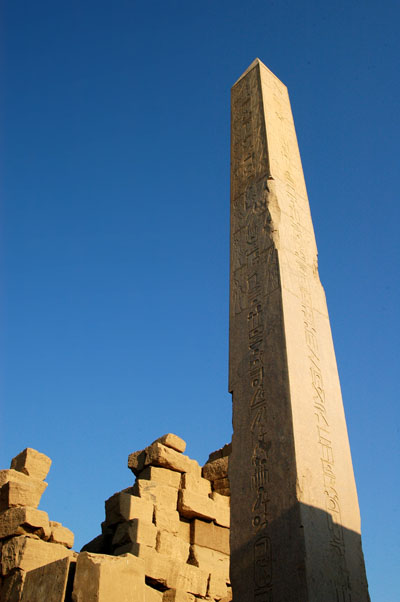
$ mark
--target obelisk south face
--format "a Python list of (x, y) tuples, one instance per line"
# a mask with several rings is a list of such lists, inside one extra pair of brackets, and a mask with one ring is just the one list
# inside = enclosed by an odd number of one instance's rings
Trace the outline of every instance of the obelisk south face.
[(317, 251), (304, 179), (287, 88), (257, 59), (232, 88), (231, 143), (231, 243), (229, 388), (233, 403), (233, 443), (230, 461), (231, 511), (231, 575), (234, 602), (365, 602), (369, 600), (361, 543), (359, 510), (345, 419), (325, 297), (318, 275)]

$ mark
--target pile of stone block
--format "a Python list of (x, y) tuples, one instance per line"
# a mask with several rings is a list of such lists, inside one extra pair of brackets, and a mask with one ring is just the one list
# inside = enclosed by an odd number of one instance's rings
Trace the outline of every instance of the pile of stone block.
[(134, 485), (115, 494), (105, 502), (105, 520), (102, 524), (102, 534), (82, 548), (91, 553), (111, 554), (116, 556), (130, 554), (143, 561), (146, 583), (145, 602), (193, 602), (198, 599), (219, 600), (230, 600), (229, 565), (229, 533), (230, 509), (229, 486), (227, 479), (227, 450), (216, 452), (202, 469), (196, 461), (183, 454), (186, 444), (182, 439), (172, 434), (167, 434), (155, 441), (145, 449), (129, 454), (128, 465), (136, 477)]
[[(1, 561), (0, 600), (10, 602), (26, 601), (33, 602), (41, 600), (64, 600), (69, 572), (70, 563), (76, 554), (71, 550), (74, 539), (73, 533), (59, 522), (50, 521), (46, 512), (37, 509), (41, 498), (47, 486), (45, 480), (52, 461), (45, 455), (31, 448), (26, 448), (12, 460), (10, 469), (0, 470), (0, 543)], [(59, 598), (54, 598), (54, 591), (60, 592)], [(46, 592), (52, 592), (53, 597), (49, 598)]]

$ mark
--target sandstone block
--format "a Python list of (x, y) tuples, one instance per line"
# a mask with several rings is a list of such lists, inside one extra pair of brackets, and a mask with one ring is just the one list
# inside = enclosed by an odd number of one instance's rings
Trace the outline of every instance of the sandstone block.
[(169, 555), (173, 558), (186, 563), (189, 556), (189, 552), (190, 544), (182, 539), (166, 531), (158, 531), (157, 536), (156, 549), (160, 554)]
[(205, 596), (207, 588), (208, 574), (197, 567), (184, 563), (177, 562), (174, 558), (157, 553), (150, 550), (146, 553), (144, 560), (145, 562), (145, 573), (147, 577), (156, 581), (168, 589), (173, 589), (182, 590), (200, 596)]
[(37, 451), (37, 450), (31, 448), (27, 448), (12, 459), (10, 468), (40, 480), (44, 480), (48, 474), (51, 464), (51, 459), (44, 454)]
[(63, 558), (68, 557), (72, 558), (74, 555), (73, 551), (68, 549), (61, 545), (57, 544), (48, 543), (41, 540), (25, 536), (19, 536), (10, 539), (3, 544), (2, 551), (2, 574), (6, 575), (11, 571), (15, 569), (26, 571), (30, 571), (42, 566)]
[(146, 450), (140, 450), (130, 454), (128, 457), (128, 466), (135, 475), (136, 476), (144, 469), (145, 463), (146, 454)]
[(42, 495), (47, 486), (48, 483), (27, 477), (28, 481), (23, 483), (12, 480), (7, 481), (0, 489), (0, 512), (11, 507), (24, 506), (28, 506), (34, 508), (38, 506)]
[(221, 527), (214, 524), (195, 519), (191, 524), (191, 543), (218, 551), (225, 554), (229, 555), (230, 551), (229, 542), (229, 537), (230, 533), (228, 528)]
[(180, 538), (184, 541), (188, 543), (190, 543), (190, 533), (191, 523), (187, 521), (183, 520), (181, 520), (179, 524), (179, 529), (178, 534)]
[(201, 546), (195, 544), (191, 546), (191, 558), (199, 568), (210, 573), (215, 572), (225, 576), (226, 581), (229, 581), (229, 564), (230, 560), (229, 555)]
[(216, 519), (216, 514), (217, 510), (213, 500), (208, 496), (196, 494), (189, 490), (186, 489), (179, 491), (178, 504), (178, 510), (181, 515), (187, 518), (203, 518), (211, 520)]
[(128, 521), (135, 518), (141, 519), (148, 523), (152, 523), (153, 511), (153, 504), (147, 500), (126, 493), (120, 492), (115, 494), (105, 502), (106, 522), (109, 526), (110, 525), (124, 521)]
[(108, 552), (105, 542), (105, 537), (102, 533), (82, 547), (81, 552), (85, 551), (89, 552), (94, 553), (104, 554)]
[(178, 535), (180, 530), (180, 521), (179, 514), (177, 510), (170, 510), (161, 506), (155, 505), (154, 510), (154, 523), (159, 530), (163, 530)]
[(226, 575), (225, 573), (220, 573), (213, 570), (210, 574), (207, 593), (208, 597), (219, 600), (228, 596), (228, 589)]
[(158, 484), (167, 485), (172, 487), (179, 488), (181, 480), (181, 473), (165, 468), (158, 467), (154, 466), (147, 466), (140, 474), (140, 480), (149, 480)]
[(163, 593), (147, 585), (145, 585), (145, 602), (163, 602)]
[(211, 462), (206, 463), (203, 467), (202, 472), (203, 477), (211, 481), (213, 481), (217, 479), (226, 478), (228, 477), (228, 464), (229, 460), (227, 456), (219, 458)]
[(32, 533), (43, 537), (50, 533), (50, 527), (47, 513), (34, 508), (24, 507), (14, 507), (6, 510), (0, 514), (0, 539), (11, 536), (26, 533)]
[(22, 593), (21, 602), (64, 602), (68, 577), (71, 558), (66, 557), (32, 570), (26, 573)]
[(167, 589), (163, 594), (163, 602), (196, 602), (196, 598), (195, 596), (184, 591), (173, 589)]
[(181, 480), (181, 485), (182, 489), (187, 489), (194, 493), (207, 496), (211, 493), (211, 485), (210, 481), (202, 477), (198, 477), (192, 473), (183, 473)]
[(215, 515), (216, 513), (215, 522), (220, 526), (230, 528), (230, 497), (222, 495), (216, 492), (212, 492), (211, 498), (215, 503)]
[(185, 452), (186, 446), (186, 442), (182, 439), (176, 435), (171, 433), (169, 433), (157, 439), (156, 441), (164, 445), (181, 453)]
[(72, 598), (73, 602), (145, 602), (145, 585), (143, 561), (129, 554), (122, 556), (109, 556), (84, 552), (78, 555)]
[(155, 442), (145, 450), (146, 454), (145, 465), (150, 465), (159, 466), (183, 473), (186, 472), (192, 472), (201, 477), (201, 468), (197, 462), (166, 446), (158, 442)]
[(134, 519), (129, 521), (121, 523), (117, 526), (112, 542), (112, 546), (119, 547), (128, 543), (134, 543), (143, 544), (155, 548), (156, 546), (157, 528), (151, 523), (147, 523), (140, 519)]
[(134, 489), (134, 494), (140, 498), (154, 505), (172, 510), (176, 510), (177, 506), (178, 492), (177, 488), (159, 484), (148, 480), (137, 479), (133, 489)]
[(51, 533), (49, 541), (53, 543), (58, 543), (64, 545), (69, 548), (72, 548), (74, 543), (74, 535), (72, 531), (64, 526), (60, 523), (54, 521), (50, 521), (50, 525)]
[(2, 579), (0, 583), (0, 602), (20, 602), (22, 596), (23, 584), (25, 577), (25, 573), (19, 570), (15, 570)]
[(228, 443), (223, 446), (223, 447), (219, 449), (214, 452), (210, 453), (207, 463), (211, 462), (217, 459), (230, 455), (232, 451), (232, 443)]

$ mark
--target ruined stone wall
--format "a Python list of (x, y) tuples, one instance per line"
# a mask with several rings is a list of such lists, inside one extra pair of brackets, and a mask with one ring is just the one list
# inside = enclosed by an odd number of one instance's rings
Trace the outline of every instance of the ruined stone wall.
[(0, 471), (0, 535), (2, 548), (0, 601), (5, 602), (115, 602), (192, 602), (196, 600), (227, 601), (231, 599), (229, 575), (229, 546), (230, 490), (227, 476), (229, 445), (211, 454), (204, 468), (184, 454), (186, 443), (176, 435), (168, 434), (157, 440), (144, 450), (131, 453), (127, 464), (137, 478), (132, 486), (114, 494), (105, 503), (105, 520), (101, 526), (101, 533), (85, 546), (79, 554), (72, 552), (73, 534), (59, 523), (49, 521), (46, 513), (36, 509), (46, 485), (44, 481), (51, 463), (47, 457), (34, 450), (25, 450), (12, 461), (11, 469)]

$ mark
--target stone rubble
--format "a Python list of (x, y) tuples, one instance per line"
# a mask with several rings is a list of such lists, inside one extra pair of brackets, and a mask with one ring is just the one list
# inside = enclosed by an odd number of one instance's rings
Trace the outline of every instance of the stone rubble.
[(204, 468), (184, 454), (186, 442), (170, 432), (143, 449), (129, 455), (128, 466), (136, 477), (133, 485), (118, 492), (105, 501), (105, 519), (101, 526), (101, 534), (84, 546), (79, 554), (73, 551), (73, 533), (57, 521), (49, 521), (47, 513), (36, 508), (47, 485), (44, 481), (51, 463), (45, 455), (28, 448), (13, 459), (10, 470), (0, 470), (0, 539), (1, 563), (0, 602), (70, 602), (195, 602), (200, 600), (229, 602), (231, 598), (229, 575), (229, 540), (230, 502), (227, 469), (230, 445), (211, 454)]

